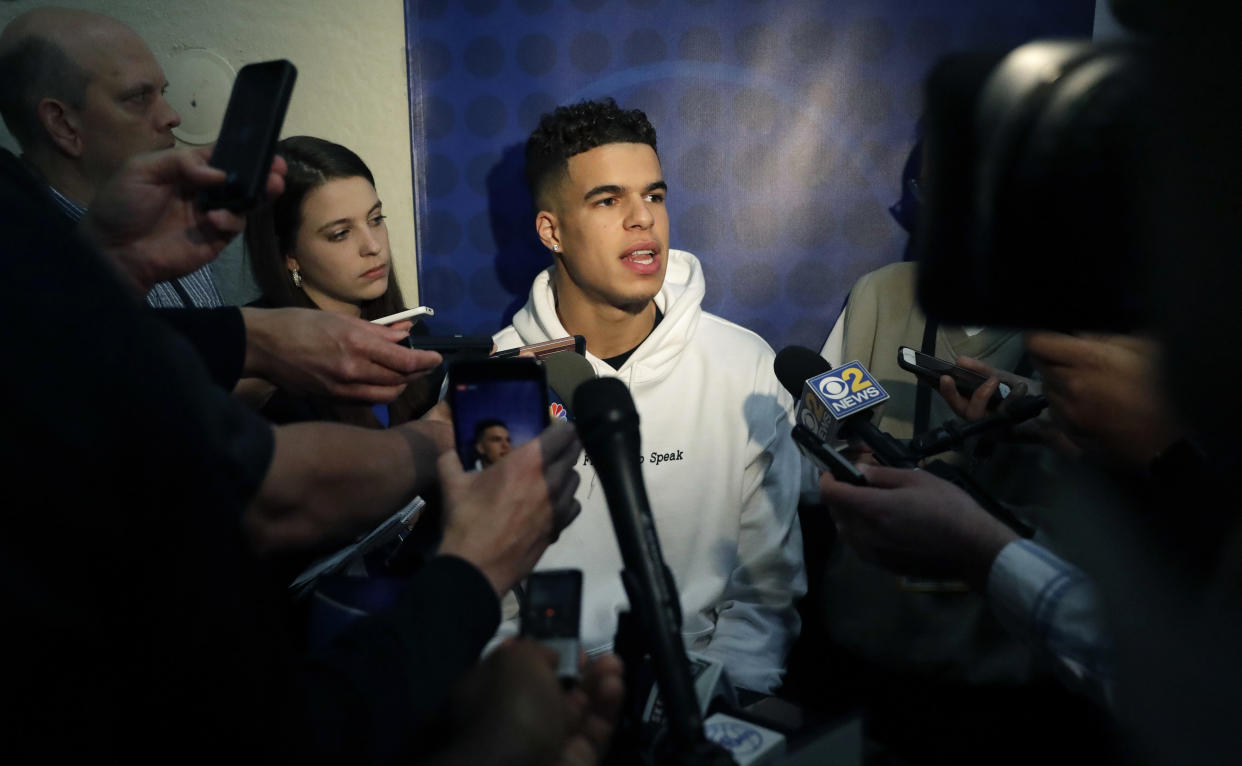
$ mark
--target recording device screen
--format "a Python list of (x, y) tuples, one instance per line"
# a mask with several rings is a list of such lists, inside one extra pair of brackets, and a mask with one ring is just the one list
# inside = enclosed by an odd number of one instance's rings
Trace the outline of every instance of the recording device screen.
[(534, 573), (527, 580), (525, 602), (522, 609), (522, 634), (539, 638), (578, 637), (582, 579), (581, 570), (554, 570)]
[(449, 392), (457, 450), (466, 470), (481, 470), (500, 460), (512, 450), (538, 435), (547, 426), (549, 414), (546, 383), (543, 368), (532, 360), (485, 360), (452, 364), (449, 371)]

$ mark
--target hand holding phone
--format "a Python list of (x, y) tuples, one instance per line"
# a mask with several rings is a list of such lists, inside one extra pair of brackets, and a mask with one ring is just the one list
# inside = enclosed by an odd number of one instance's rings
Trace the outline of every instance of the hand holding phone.
[(532, 359), (518, 358), (502, 360), (474, 359), (451, 362), (448, 372), (448, 396), (458, 453), (464, 469), (485, 468), (503, 458), (512, 449), (537, 436), (549, 423), (546, 374), (542, 365)]
[(404, 310), (378, 319), (372, 320), (372, 323), (388, 326), (403, 320), (408, 320), (417, 321), (426, 316), (434, 316), (434, 310), (429, 307), (423, 306), (413, 308)]
[(199, 204), (206, 209), (223, 208), (240, 212), (253, 207), (263, 195), (269, 171), (297, 73), (296, 69), (289, 61), (281, 59), (244, 66), (239, 72), (233, 86), (222, 126), (209, 163), (227, 174), (224, 183), (204, 190), (199, 196)]
[[(986, 376), (960, 366), (923, 353), (909, 347), (899, 347), (897, 360), (900, 367), (914, 374), (922, 381), (938, 390), (941, 376), (947, 375), (952, 378), (959, 393), (968, 399), (987, 380)], [(1011, 392), (1010, 385), (1001, 382), (988, 403), (988, 409), (996, 409)]]
[(801, 451), (821, 471), (831, 473), (836, 480), (859, 486), (866, 486), (867, 482), (865, 477), (857, 467), (831, 446), (827, 444), (802, 424), (794, 425), (792, 436)]

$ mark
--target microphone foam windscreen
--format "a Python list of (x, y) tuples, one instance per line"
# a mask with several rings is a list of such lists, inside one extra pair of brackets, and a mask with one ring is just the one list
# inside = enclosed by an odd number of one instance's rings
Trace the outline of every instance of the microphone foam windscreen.
[(585, 445), (595, 434), (622, 426), (637, 426), (638, 416), (631, 394), (625, 384), (617, 378), (605, 377), (587, 381), (578, 386), (573, 399), (573, 409), (576, 426)]
[(777, 353), (774, 362), (774, 374), (795, 400), (801, 398), (804, 381), (830, 370), (831, 366), (824, 358), (809, 348), (798, 346), (789, 346)]

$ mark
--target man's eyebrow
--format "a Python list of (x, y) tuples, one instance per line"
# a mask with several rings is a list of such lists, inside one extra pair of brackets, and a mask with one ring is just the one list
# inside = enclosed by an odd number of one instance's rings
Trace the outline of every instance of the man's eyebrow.
[(124, 100), (137, 96), (156, 92), (157, 89), (153, 82), (143, 82), (132, 87), (122, 92), (120, 98)]
[(623, 192), (623, 187), (613, 184), (611, 185), (602, 185), (594, 187), (584, 195), (583, 199), (588, 200), (595, 196), (602, 194), (619, 194)]
[(667, 191), (668, 187), (665, 181), (661, 180), (652, 183), (646, 188), (645, 192), (650, 193), (658, 190), (663, 191)]

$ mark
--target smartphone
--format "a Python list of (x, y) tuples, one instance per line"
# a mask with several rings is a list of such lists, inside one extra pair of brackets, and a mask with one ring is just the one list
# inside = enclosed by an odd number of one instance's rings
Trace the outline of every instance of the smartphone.
[(526, 579), (520, 613), (520, 634), (529, 637), (557, 652), (557, 675), (563, 684), (572, 684), (578, 681), (579, 636), (582, 583), (582, 572), (576, 568), (533, 572)]
[(253, 207), (264, 195), (273, 156), (298, 70), (288, 61), (283, 59), (247, 65), (241, 68), (234, 83), (220, 133), (212, 153), (209, 165), (227, 171), (225, 183), (201, 191), (199, 204), (206, 209), (225, 208), (236, 211), (243, 211)]
[(375, 324), (386, 325), (390, 325), (403, 320), (412, 320), (416, 322), (424, 316), (434, 316), (434, 310), (429, 307), (424, 306), (420, 306), (415, 308), (409, 309), (370, 321)]
[[(948, 375), (953, 379), (960, 394), (965, 397), (969, 397), (987, 380), (985, 376), (952, 363), (922, 353), (912, 348), (903, 346), (899, 348), (897, 361), (900, 367), (914, 374), (922, 381), (937, 389), (939, 388), (939, 380), (942, 375)], [(997, 390), (988, 402), (989, 409), (996, 409), (1011, 392), (1009, 384), (1000, 383)]]
[(398, 342), (403, 345), (415, 349), (438, 351), (448, 360), (459, 359), (486, 359), (494, 345), (490, 336), (436, 335), (416, 335), (412, 334)]
[(585, 354), (585, 336), (575, 335), (558, 339), (542, 342), (520, 347), (501, 350), (495, 352), (491, 357), (497, 359), (514, 357), (528, 352), (538, 359), (543, 359), (549, 356), (566, 351), (572, 351), (580, 355)]
[(867, 486), (867, 480), (858, 468), (835, 449), (821, 440), (810, 430), (800, 424), (793, 427), (792, 437), (804, 455), (814, 463), (819, 470), (831, 473), (836, 480), (859, 486)]
[(528, 358), (493, 360), (484, 358), (453, 361), (448, 366), (448, 400), (452, 414), (455, 439), (459, 456), (465, 470), (481, 470), (504, 458), (510, 450), (537, 436), (549, 423), (549, 407), (545, 369), (536, 361)]

